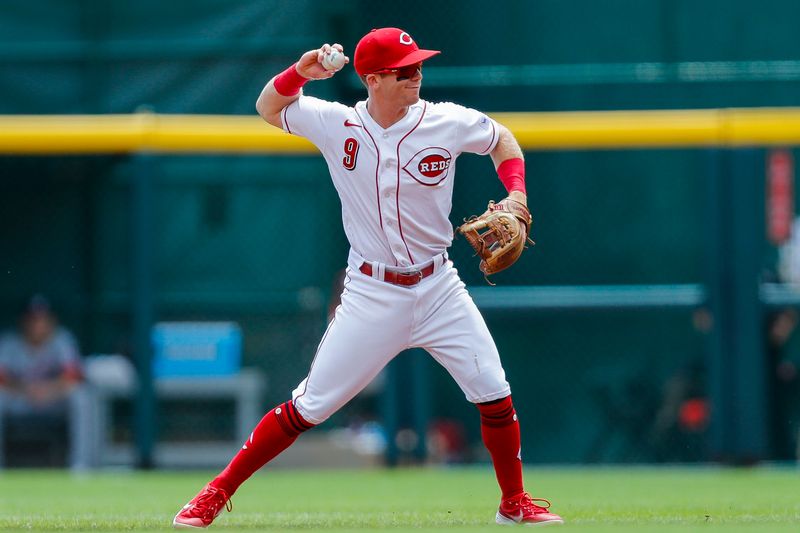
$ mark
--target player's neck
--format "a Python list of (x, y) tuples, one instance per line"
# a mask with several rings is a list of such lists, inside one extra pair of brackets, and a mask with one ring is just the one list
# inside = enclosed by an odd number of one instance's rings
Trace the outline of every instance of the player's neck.
[(385, 130), (405, 117), (408, 112), (410, 106), (404, 105), (393, 105), (386, 103), (381, 103), (373, 97), (370, 97), (367, 102), (367, 110), (369, 114), (376, 123)]

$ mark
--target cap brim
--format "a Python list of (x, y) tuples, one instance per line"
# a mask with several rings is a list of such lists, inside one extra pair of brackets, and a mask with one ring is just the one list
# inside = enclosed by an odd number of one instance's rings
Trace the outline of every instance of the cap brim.
[(419, 49), (406, 56), (401, 60), (391, 65), (386, 65), (388, 69), (400, 68), (422, 62), (436, 55), (441, 53), (440, 51)]

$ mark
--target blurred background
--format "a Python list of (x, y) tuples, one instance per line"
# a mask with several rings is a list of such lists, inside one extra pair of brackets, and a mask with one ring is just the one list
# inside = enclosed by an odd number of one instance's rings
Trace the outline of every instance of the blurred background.
[[(6, 329), (6, 352), (0, 349), (0, 381), (6, 404), (0, 450), (7, 466), (64, 466), (223, 467), (266, 409), (284, 400), (305, 375), (336, 300), (348, 249), (340, 221), (340, 204), (320, 155), (209, 154), (0, 154), (0, 326)], [(465, 240), (456, 240), (450, 255), (477, 301), (497, 342), (522, 422), (523, 456), (528, 464), (796, 461), (800, 406), (797, 324), (800, 236), (794, 231), (794, 146), (781, 146), (526, 150), (529, 200), (537, 245), (487, 287)], [(357, 40), (373, 27), (402, 26), (423, 47), (444, 51), (425, 66), (424, 99), (453, 101), (491, 113), (800, 106), (800, 3), (790, 0), (548, 0), (423, 2), (202, 0), (184, 1), (4, 0), (0, 5), (0, 115), (157, 114), (255, 115), (254, 102), (267, 80), (311, 48), (339, 41), (351, 55)], [(448, 375), (423, 352), (404, 353), (361, 395), (281, 457), (276, 464), (318, 466), (486, 462), (477, 414)], [(27, 338), (39, 315), (81, 355), (77, 361), (58, 354), (49, 379), (60, 382), (60, 408), (15, 409), (14, 339)], [(455, 224), (504, 194), (488, 158), (461, 157), (451, 219)], [(305, 93), (351, 105), (366, 96), (352, 68), (329, 81), (309, 84)]]

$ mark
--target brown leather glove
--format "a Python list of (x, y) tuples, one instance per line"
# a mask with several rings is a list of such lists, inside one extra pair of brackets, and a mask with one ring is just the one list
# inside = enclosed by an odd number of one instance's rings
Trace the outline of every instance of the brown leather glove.
[(456, 229), (465, 237), (481, 259), (479, 267), (486, 277), (512, 266), (519, 258), (527, 242), (534, 244), (528, 237), (532, 218), (526, 206), (508, 197), (498, 203), (490, 201), (486, 212), (481, 215), (465, 219), (465, 223)]

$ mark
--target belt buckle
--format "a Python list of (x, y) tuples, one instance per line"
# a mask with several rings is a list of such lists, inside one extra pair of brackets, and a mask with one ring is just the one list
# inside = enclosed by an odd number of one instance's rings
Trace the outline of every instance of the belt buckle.
[(423, 278), (423, 274), (421, 270), (413, 270), (415, 271), (403, 272), (399, 274), (405, 277), (410, 277), (416, 275), (417, 278), (415, 282), (411, 283), (408, 284), (411, 285), (415, 285), (420, 283)]

